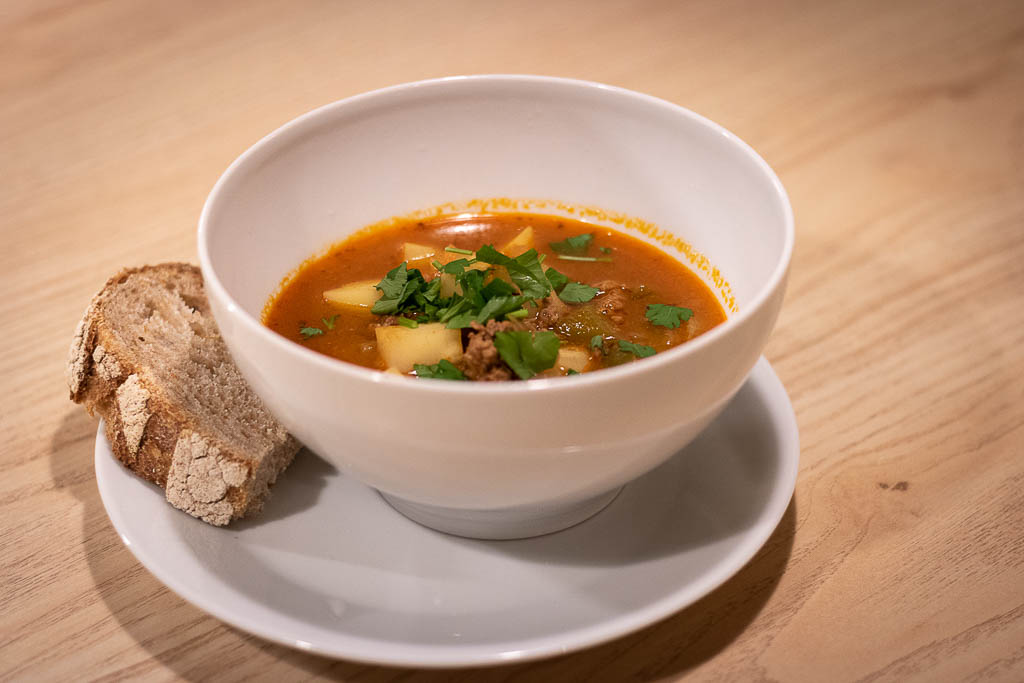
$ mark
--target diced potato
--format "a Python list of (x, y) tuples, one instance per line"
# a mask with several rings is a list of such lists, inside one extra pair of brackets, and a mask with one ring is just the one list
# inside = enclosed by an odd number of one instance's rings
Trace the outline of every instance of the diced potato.
[(440, 250), (436, 247), (414, 243), (406, 242), (403, 246), (403, 260), (416, 260), (433, 256)]
[(582, 373), (589, 363), (590, 359), (590, 355), (589, 351), (582, 347), (568, 346), (564, 346), (559, 349), (556, 361), (551, 368), (540, 373), (542, 377), (558, 377), (567, 375), (571, 369)]
[(408, 267), (412, 269), (419, 269), (422, 271), (429, 267), (431, 261), (441, 250), (435, 247), (421, 244), (407, 242), (403, 244), (403, 251), (402, 260), (408, 262)]
[(555, 366), (562, 369), (563, 373), (571, 369), (579, 372), (583, 372), (590, 360), (590, 354), (586, 349), (578, 347), (560, 347), (558, 353)]
[(511, 240), (500, 249), (500, 252), (511, 257), (516, 257), (534, 247), (534, 231), (531, 225), (521, 231), (516, 237)]
[(381, 296), (381, 292), (375, 288), (380, 280), (367, 280), (349, 283), (338, 288), (328, 290), (323, 293), (324, 300), (331, 304), (362, 309), (370, 309)]
[(443, 273), (439, 276), (441, 280), (439, 293), (441, 297), (447, 298), (460, 291), (461, 289), (456, 281), (455, 276), (449, 273)]
[(377, 327), (375, 331), (379, 353), (387, 366), (395, 369), (402, 373), (410, 372), (415, 364), (437, 364), (442, 358), (453, 362), (460, 359), (462, 355), (461, 331), (457, 329), (447, 329), (443, 323), (429, 323), (413, 328), (398, 326)]
[(687, 340), (691, 339), (699, 335), (700, 331), (696, 316), (691, 316), (685, 324), (686, 329), (687, 333)]

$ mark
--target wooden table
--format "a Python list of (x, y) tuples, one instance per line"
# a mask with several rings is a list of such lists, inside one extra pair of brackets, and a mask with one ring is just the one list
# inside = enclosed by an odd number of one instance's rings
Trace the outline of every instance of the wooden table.
[[(1024, 4), (1018, 0), (946, 2), (677, 2), (364, 3), (267, 1), (250, 3), (10, 0), (0, 10), (0, 378), (0, 678), (36, 681), (128, 677), (196, 679), (491, 680), (1024, 680)], [(766, 353), (794, 400), (804, 447), (795, 500), (771, 541), (739, 575), (694, 606), (641, 632), (583, 652), (539, 663), (464, 672), (413, 672), (334, 661), (285, 649), (225, 626), (168, 591), (138, 564), (113, 531), (97, 495), (92, 460), (96, 422), (68, 401), (61, 370), (71, 333), (93, 291), (121, 265), (196, 258), (194, 230), (204, 197), (225, 167), (256, 139), (305, 110), (368, 89), (427, 77), (476, 72), (542, 73), (605, 81), (676, 101), (718, 121), (751, 143), (776, 168), (790, 193), (797, 218), (797, 245), (787, 303)]]

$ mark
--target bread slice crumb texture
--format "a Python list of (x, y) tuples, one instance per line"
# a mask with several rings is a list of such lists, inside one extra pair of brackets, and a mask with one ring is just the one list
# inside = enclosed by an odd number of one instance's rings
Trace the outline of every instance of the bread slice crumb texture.
[(71, 398), (107, 419), (113, 450), (125, 466), (165, 488), (169, 503), (218, 526), (260, 508), (271, 484), (290, 461), (299, 446), (251, 390), (230, 357), (211, 314), (198, 268), (187, 264), (164, 264), (123, 271), (109, 281), (93, 300), (74, 335), (67, 370)]

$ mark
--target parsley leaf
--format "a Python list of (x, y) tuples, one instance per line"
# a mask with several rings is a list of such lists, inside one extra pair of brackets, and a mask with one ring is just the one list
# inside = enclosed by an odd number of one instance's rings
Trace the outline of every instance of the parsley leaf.
[(559, 242), (552, 242), (548, 244), (554, 251), (560, 254), (579, 255), (585, 254), (593, 239), (593, 234), (588, 233), (570, 237), (563, 241)]
[(498, 296), (489, 299), (474, 317), (476, 321), (482, 324), (487, 322), (490, 318), (495, 318), (521, 308), (524, 301), (524, 297), (518, 296)]
[(440, 278), (434, 278), (418, 291), (414, 295), (415, 302), (422, 307), (435, 303), (440, 299), (440, 292), (441, 282)]
[(652, 356), (656, 354), (656, 350), (652, 347), (644, 345), (635, 344), (628, 341), (619, 339), (617, 342), (620, 350), (634, 355), (638, 358), (644, 358)]
[(462, 290), (462, 294), (463, 300), (467, 301), (472, 310), (477, 310), (484, 305), (485, 299), (482, 293), (484, 285), (485, 273), (479, 270), (474, 269), (465, 271), (457, 280)]
[(447, 320), (446, 325), (447, 329), (460, 329), (468, 327), (476, 320), (475, 314), (471, 311), (458, 313)]
[(504, 331), (496, 333), (494, 343), (501, 357), (521, 379), (529, 379), (541, 371), (553, 367), (557, 358), (560, 341), (553, 332), (543, 331), (532, 334), (526, 331)]
[(682, 322), (689, 320), (694, 313), (691, 309), (669, 305), (661, 304), (651, 304), (647, 306), (645, 315), (653, 324), (673, 329), (678, 328)]
[(340, 315), (336, 314), (328, 318), (324, 317), (320, 318), (328, 330), (334, 330), (335, 321)]
[(408, 279), (408, 274), (407, 263), (404, 262), (387, 273), (385, 277), (374, 287), (382, 292), (382, 299), (396, 299), (400, 297)]
[(567, 276), (553, 268), (549, 268), (545, 271), (545, 275), (552, 288), (558, 295), (561, 300), (568, 303), (583, 303), (594, 298), (599, 290), (584, 284), (570, 281)]
[(447, 273), (455, 275), (461, 275), (472, 263), (469, 259), (461, 258), (442, 265), (438, 263), (434, 265), (440, 273)]
[(590, 339), (589, 346), (592, 349), (602, 349), (604, 340), (602, 335), (596, 334)]
[(477, 250), (476, 261), (503, 266), (507, 269), (514, 284), (518, 286), (522, 294), (529, 298), (544, 298), (550, 293), (551, 288), (543, 270), (536, 249), (531, 249), (514, 258), (501, 254), (491, 245), (485, 245)]
[(545, 270), (545, 275), (552, 288), (557, 292), (569, 282), (569, 278), (565, 275), (553, 268), (549, 268)]
[(307, 340), (314, 336), (325, 334), (323, 330), (317, 327), (308, 327), (302, 327), (299, 331), (302, 336)]
[(446, 359), (442, 359), (435, 365), (414, 364), (414, 370), (417, 377), (422, 378), (453, 380), (466, 380), (465, 376), (456, 366)]
[(569, 282), (558, 295), (561, 300), (567, 303), (583, 303), (589, 301), (594, 298), (599, 290), (597, 288), (577, 282)]
[(394, 314), (400, 311), (410, 298), (428, 288), (426, 282), (418, 269), (408, 270), (407, 263), (403, 263), (388, 272), (376, 287), (382, 294), (380, 299), (373, 305), (371, 312), (379, 315)]
[(505, 280), (499, 278), (495, 278), (488, 283), (482, 288), (481, 293), (487, 299), (499, 296), (513, 296), (519, 293), (517, 289), (511, 284)]
[(418, 322), (412, 319), (404, 317), (398, 317), (397, 320), (398, 325), (411, 329), (414, 329), (418, 327)]
[(571, 368), (567, 370), (567, 376), (576, 375), (582, 374), (580, 372), (574, 369)]
[(610, 254), (612, 251), (611, 247), (603, 246), (599, 248), (599, 251), (604, 254)]

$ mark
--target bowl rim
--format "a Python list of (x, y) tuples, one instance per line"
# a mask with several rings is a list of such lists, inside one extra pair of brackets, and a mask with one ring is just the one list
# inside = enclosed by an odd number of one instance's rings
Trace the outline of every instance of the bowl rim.
[[(264, 136), (235, 159), (220, 176), (205, 200), (198, 222), (197, 242), (200, 265), (208, 295), (220, 298), (227, 312), (239, 320), (247, 334), (256, 335), (283, 353), (312, 364), (322, 371), (409, 391), (482, 394), (565, 391), (594, 387), (633, 375), (653, 373), (666, 366), (696, 353), (733, 332), (755, 315), (784, 283), (791, 263), (795, 238), (794, 216), (787, 192), (773, 169), (749, 144), (719, 124), (685, 107), (654, 96), (620, 87), (592, 81), (552, 76), (509, 74), (475, 74), (449, 76), (403, 83), (361, 93), (322, 105), (292, 119)], [(770, 276), (747, 305), (715, 327), (692, 340), (643, 360), (576, 376), (571, 382), (562, 377), (536, 378), (520, 382), (495, 382), (409, 381), (409, 377), (399, 376), (347, 362), (313, 351), (272, 331), (237, 302), (220, 280), (212, 264), (209, 245), (212, 215), (227, 187), (244, 166), (319, 119), (335, 111), (363, 104), (373, 100), (447, 86), (470, 87), (490, 83), (529, 84), (605, 92), (679, 115), (722, 136), (741, 151), (765, 176), (774, 190), (783, 212), (784, 240), (780, 256)]]

